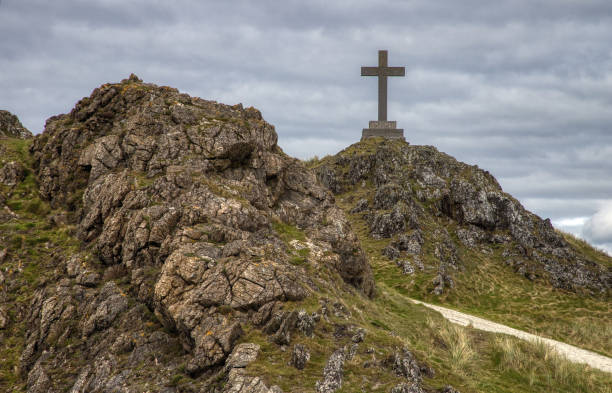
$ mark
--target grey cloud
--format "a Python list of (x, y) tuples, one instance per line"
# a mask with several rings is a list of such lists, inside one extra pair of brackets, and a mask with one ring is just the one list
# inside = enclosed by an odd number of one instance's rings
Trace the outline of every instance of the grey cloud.
[(376, 80), (359, 76), (359, 66), (377, 64), (376, 49), (390, 49), (389, 63), (408, 67), (406, 78), (392, 78), (389, 83), (389, 117), (399, 122), (411, 144), (431, 144), (461, 160), (488, 169), (504, 188), (540, 215), (556, 219), (594, 215), (600, 202), (612, 199), (612, 129), (612, 54), (608, 48), (612, 38), (612, 4), (607, 0), (521, 0), (498, 2), (480, 0), (432, 2), (428, 0), (336, 1), (238, 1), (227, 2), (186, 0), (177, 2), (101, 0), (93, 1), (5, 0), (0, 5), (0, 107), (16, 113), (30, 130), (41, 131), (46, 117), (71, 110), (75, 102), (102, 83), (122, 80), (133, 71), (148, 82), (177, 87), (182, 91), (208, 99), (256, 106), (277, 129), (280, 144), (288, 153), (303, 158), (334, 153), (359, 139), (361, 129), (376, 116)]
[(600, 208), (585, 224), (583, 229), (583, 233), (586, 238), (592, 242), (612, 245), (612, 203), (607, 203)]

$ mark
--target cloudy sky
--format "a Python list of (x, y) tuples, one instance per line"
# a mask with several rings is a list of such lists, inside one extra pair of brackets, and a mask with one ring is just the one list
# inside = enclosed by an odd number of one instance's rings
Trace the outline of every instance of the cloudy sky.
[(288, 153), (301, 158), (333, 154), (359, 139), (362, 128), (377, 117), (376, 78), (360, 77), (360, 65), (376, 66), (378, 49), (389, 49), (389, 65), (406, 66), (406, 77), (389, 79), (389, 119), (398, 121), (410, 143), (432, 145), (462, 161), (485, 168), (496, 176), (504, 188), (541, 217), (550, 217), (557, 227), (584, 237), (599, 246), (612, 251), (612, 27), (612, 3), (608, 0), (521, 0), (505, 1), (471, 0), (282, 1), (142, 0), (0, 0), (0, 107), (18, 115), (26, 127), (38, 134), (49, 116), (68, 112), (76, 102), (102, 83), (119, 81), (133, 72), (146, 81), (176, 87), (186, 93), (230, 104), (255, 105), (277, 129), (280, 146)]

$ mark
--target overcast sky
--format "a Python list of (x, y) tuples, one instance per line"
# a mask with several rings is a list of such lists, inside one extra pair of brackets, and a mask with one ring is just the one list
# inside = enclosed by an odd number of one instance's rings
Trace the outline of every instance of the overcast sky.
[(503, 1), (477, 0), (275, 1), (39, 0), (0, 0), (0, 108), (14, 112), (33, 133), (42, 131), (46, 117), (70, 111), (76, 102), (104, 82), (117, 82), (134, 72), (146, 82), (173, 86), (189, 94), (230, 104), (241, 103), (259, 108), (267, 121), (276, 126), (280, 145), (287, 153), (302, 158), (332, 154), (359, 140), (362, 128), (377, 117), (377, 78), (360, 76), (360, 66), (377, 66), (377, 49), (388, 49), (390, 66), (406, 66), (406, 78), (389, 78), (389, 120), (397, 120), (409, 143), (432, 145), (462, 161), (488, 169), (500, 182), (502, 187), (543, 218), (550, 217), (559, 228), (581, 235), (599, 246), (612, 251), (612, 25), (612, 0), (525, 0)]

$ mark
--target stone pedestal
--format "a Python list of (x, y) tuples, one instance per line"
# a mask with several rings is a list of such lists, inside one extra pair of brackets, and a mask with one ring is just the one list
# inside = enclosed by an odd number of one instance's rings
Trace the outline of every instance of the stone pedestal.
[(405, 140), (403, 133), (403, 129), (396, 129), (397, 121), (369, 121), (369, 128), (363, 129), (362, 136), (361, 140), (371, 137), (384, 137), (388, 139), (398, 139)]

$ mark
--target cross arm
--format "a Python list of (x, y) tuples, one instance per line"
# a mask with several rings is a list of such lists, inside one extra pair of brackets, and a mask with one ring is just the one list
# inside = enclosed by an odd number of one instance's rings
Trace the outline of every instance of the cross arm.
[(361, 76), (378, 76), (378, 72), (379, 68), (377, 67), (361, 67)]
[(405, 67), (383, 67), (381, 73), (381, 67), (361, 67), (361, 76), (405, 76)]
[(405, 76), (405, 67), (386, 67), (385, 70), (385, 74), (388, 76), (401, 76), (401, 77)]

